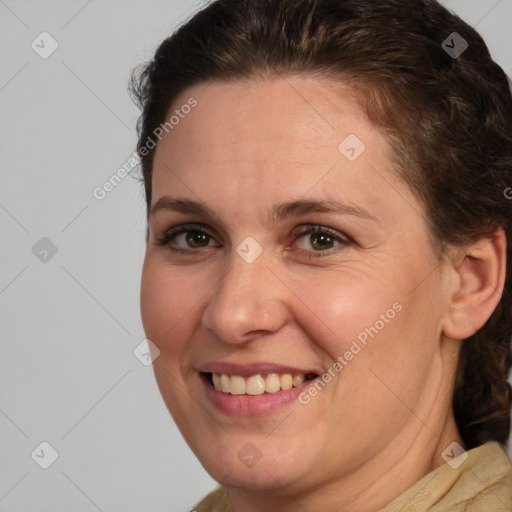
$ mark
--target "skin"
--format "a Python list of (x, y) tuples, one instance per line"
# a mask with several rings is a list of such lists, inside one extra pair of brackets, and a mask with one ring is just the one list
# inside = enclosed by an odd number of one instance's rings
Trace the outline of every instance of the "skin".
[[(149, 218), (149, 236), (141, 286), (141, 312), (146, 335), (161, 351), (153, 366), (162, 397), (186, 440), (207, 471), (228, 490), (233, 512), (290, 511), (302, 508), (312, 511), (377, 511), (443, 462), (441, 452), (453, 441), (463, 445), (451, 412), (451, 397), (460, 343), (487, 319), (499, 298), (482, 285), (480, 266), (466, 263), (465, 252), (455, 247), (449, 258), (439, 258), (430, 247), (424, 206), (392, 170), (390, 149), (382, 134), (370, 124), (348, 90), (311, 76), (290, 76), (259, 81), (217, 82), (192, 86), (177, 99), (170, 112), (194, 96), (199, 105), (158, 143), (154, 163), (152, 206), (163, 196), (204, 202), (219, 214), (212, 217), (160, 209)], [(247, 363), (266, 361), (326, 372), (365, 328), (372, 326), (396, 302), (403, 308), (306, 406), (296, 401), (273, 413), (257, 417), (231, 417), (217, 410), (206, 396), (197, 368), (212, 361)], [(325, 200), (329, 198), (366, 210), (374, 220), (344, 213), (313, 213), (272, 221), (268, 214), (274, 204), (297, 200)], [(182, 234), (167, 246), (154, 243), (172, 227), (187, 223), (201, 223), (210, 235), (202, 246), (189, 246)], [(503, 282), (503, 237), (493, 244), (477, 247), (488, 260), (498, 261), (489, 280), (495, 292)], [(330, 228), (341, 240), (348, 235), (353, 241), (347, 244), (328, 238), (327, 249), (318, 248), (316, 235), (300, 234), (308, 224)], [(363, 141), (367, 149), (352, 163), (337, 148), (349, 133)], [(264, 251), (253, 263), (246, 263), (235, 250), (248, 235), (254, 238)], [(236, 453), (250, 441), (262, 455), (251, 469), (242, 464)], [(186, 255), (171, 251), (172, 247), (191, 250)]]

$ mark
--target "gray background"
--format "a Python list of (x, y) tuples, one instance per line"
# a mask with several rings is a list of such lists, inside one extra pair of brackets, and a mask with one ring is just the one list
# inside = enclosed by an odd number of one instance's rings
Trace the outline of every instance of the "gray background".
[[(133, 175), (125, 178), (100, 201), (93, 196), (93, 190), (114, 174), (130, 157), (136, 142), (134, 127), (138, 112), (126, 93), (131, 68), (150, 57), (158, 43), (203, 3), (183, 1), (42, 1), (0, 0), (0, 41), (3, 62), (0, 71), (0, 173), (0, 311), (1, 345), (0, 370), (0, 512), (64, 511), (188, 511), (214, 484), (183, 442), (160, 397), (150, 366), (143, 365), (132, 353), (144, 338), (139, 312), (139, 282), (144, 250), (145, 219), (142, 188)], [(442, 2), (482, 32), (496, 60), (512, 77), (512, 49), (510, 27), (512, 0), (454, 0)], [(45, 60), (30, 45), (35, 39), (39, 52), (48, 52), (53, 42), (47, 36), (37, 37), (46, 30), (60, 46)], [(38, 446), (46, 440), (59, 454), (48, 470), (38, 466), (51, 460), (51, 450)]]

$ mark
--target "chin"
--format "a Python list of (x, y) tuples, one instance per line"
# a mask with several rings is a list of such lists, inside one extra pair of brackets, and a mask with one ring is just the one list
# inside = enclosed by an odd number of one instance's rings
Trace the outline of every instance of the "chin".
[(210, 476), (224, 487), (237, 487), (249, 490), (255, 490), (268, 491), (292, 486), (305, 478), (304, 468), (310, 467), (309, 460), (303, 449), (298, 451), (284, 446), (281, 439), (279, 449), (269, 440), (263, 437), (257, 438), (252, 442), (243, 438), (232, 437), (227, 434), (212, 437), (220, 440), (212, 445), (207, 442), (201, 446), (190, 444), (196, 456)]
[(212, 478), (225, 487), (232, 487), (241, 488), (254, 491), (269, 491), (277, 489), (287, 488), (299, 479), (299, 475), (289, 473), (296, 464), (290, 462), (287, 469), (281, 464), (277, 464), (274, 462), (264, 462), (263, 459), (252, 467), (244, 467), (235, 456), (235, 458), (220, 465), (218, 461), (212, 462), (213, 466), (209, 468), (205, 463), (203, 465)]

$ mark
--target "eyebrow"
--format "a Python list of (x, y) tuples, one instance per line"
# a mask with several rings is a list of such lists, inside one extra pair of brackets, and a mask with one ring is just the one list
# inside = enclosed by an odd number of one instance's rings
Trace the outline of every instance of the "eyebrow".
[[(320, 200), (306, 200), (302, 199), (273, 205), (269, 215), (269, 219), (272, 223), (283, 220), (288, 218), (299, 217), (314, 213), (331, 213), (356, 216), (365, 219), (371, 220), (378, 223), (378, 219), (363, 208), (332, 199)], [(199, 216), (217, 218), (221, 217), (217, 211), (201, 201), (197, 201), (184, 198), (172, 198), (168, 196), (163, 196), (157, 200), (150, 210), (149, 217), (153, 216), (157, 211), (164, 210), (173, 211), (185, 214), (195, 214)]]

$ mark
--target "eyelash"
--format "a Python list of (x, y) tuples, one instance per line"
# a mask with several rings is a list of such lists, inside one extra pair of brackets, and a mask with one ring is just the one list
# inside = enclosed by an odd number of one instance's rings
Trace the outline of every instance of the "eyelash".
[[(298, 250), (307, 258), (316, 258), (328, 256), (334, 252), (338, 252), (341, 246), (350, 246), (355, 242), (347, 235), (341, 236), (329, 228), (319, 225), (306, 225), (305, 229), (300, 232), (294, 234), (293, 242), (304, 236), (317, 233), (326, 234), (340, 244), (339, 246), (324, 250), (314, 251), (309, 251), (302, 249)], [(171, 229), (165, 233), (163, 237), (159, 238), (155, 241), (155, 245), (162, 246), (168, 245), (170, 250), (175, 253), (189, 255), (198, 251), (198, 249), (187, 249), (172, 247), (171, 243), (175, 237), (183, 233), (189, 233), (191, 232), (203, 234), (213, 239), (213, 236), (200, 224), (184, 224)]]

